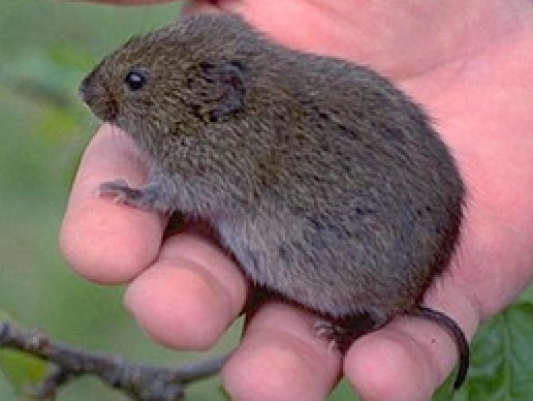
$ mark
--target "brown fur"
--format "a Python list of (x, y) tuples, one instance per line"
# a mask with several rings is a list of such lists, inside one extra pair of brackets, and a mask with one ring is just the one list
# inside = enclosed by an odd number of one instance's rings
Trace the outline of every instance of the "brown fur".
[[(383, 325), (396, 315), (414, 313), (432, 279), (446, 268), (457, 241), (462, 215), (464, 188), (452, 157), (432, 127), (423, 111), (388, 81), (367, 68), (336, 59), (295, 52), (272, 43), (235, 16), (196, 15), (145, 36), (134, 38), (103, 60), (83, 82), (81, 94), (97, 116), (126, 130), (150, 158), (148, 183), (141, 189), (130, 188), (125, 182), (102, 183), (101, 192), (119, 197), (128, 204), (152, 210), (176, 211), (208, 221), (218, 234), (222, 244), (234, 255), (252, 282), (311, 310), (334, 324), (334, 332), (349, 340)], [(143, 87), (133, 91), (125, 82), (128, 72), (140, 73), (146, 81)], [(466, 339), (454, 334), (463, 349)]]

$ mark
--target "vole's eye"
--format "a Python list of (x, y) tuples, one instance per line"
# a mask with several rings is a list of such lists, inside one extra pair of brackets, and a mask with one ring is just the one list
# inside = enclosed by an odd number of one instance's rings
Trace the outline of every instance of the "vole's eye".
[(146, 76), (142, 72), (133, 70), (129, 72), (126, 76), (124, 81), (129, 88), (130, 90), (135, 91), (139, 90), (146, 84), (147, 80)]

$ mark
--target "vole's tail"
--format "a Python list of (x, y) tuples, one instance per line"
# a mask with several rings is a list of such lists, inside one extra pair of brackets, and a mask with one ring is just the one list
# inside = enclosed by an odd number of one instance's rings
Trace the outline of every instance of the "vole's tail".
[(424, 306), (419, 305), (408, 314), (410, 315), (420, 317), (433, 321), (448, 332), (452, 337), (457, 345), (459, 356), (459, 362), (457, 375), (454, 384), (454, 389), (458, 389), (463, 383), (466, 377), (469, 365), (470, 354), (468, 342), (462, 330), (453, 319), (443, 313)]

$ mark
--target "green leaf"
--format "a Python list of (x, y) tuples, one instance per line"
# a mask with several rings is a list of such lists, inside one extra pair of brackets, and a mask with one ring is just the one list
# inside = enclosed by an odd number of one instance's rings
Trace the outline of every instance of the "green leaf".
[(467, 380), (463, 388), (453, 394), (448, 381), (439, 390), (432, 400), (437, 401), (526, 401), (532, 400), (533, 388), (533, 304), (528, 302), (521, 302), (511, 306), (501, 313), (495, 316), (485, 324), (475, 337), (472, 344), (472, 357), (471, 366)]
[[(14, 391), (20, 395), (27, 394), (34, 385), (44, 380), (48, 372), (48, 367), (47, 363), (38, 358), (26, 354), (18, 351), (7, 349), (0, 349), (0, 370), (8, 381), (13, 387)], [(6, 312), (0, 309), (0, 322), (12, 322), (12, 320)]]
[(0, 367), (5, 376), (14, 389), (19, 394), (27, 393), (30, 388), (41, 382), (46, 378), (48, 371), (46, 363), (37, 358), (18, 351), (10, 350), (2, 350), (0, 353)]

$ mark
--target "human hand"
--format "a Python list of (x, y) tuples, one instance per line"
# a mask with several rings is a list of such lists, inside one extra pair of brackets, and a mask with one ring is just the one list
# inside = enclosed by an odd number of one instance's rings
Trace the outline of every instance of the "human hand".
[[(533, 119), (533, 63), (532, 5), (527, 0), (473, 0), (467, 3), (453, 0), (436, 3), (412, 0), (400, 3), (335, 0), (316, 1), (264, 2), (257, 0), (227, 0), (214, 5), (237, 12), (278, 41), (297, 48), (335, 55), (372, 66), (393, 80), (426, 108), (456, 157), (469, 189), (461, 244), (451, 267), (427, 294), (426, 303), (453, 317), (470, 336), (481, 320), (506, 306), (532, 278), (533, 208), (527, 196), (533, 180), (533, 139), (527, 135)], [(94, 197), (94, 190), (102, 182), (125, 176), (132, 185), (143, 182), (142, 166), (126, 136), (106, 125), (96, 134), (83, 159), (72, 192), (61, 235), (61, 247), (74, 269), (87, 278), (102, 283), (129, 283), (124, 302), (154, 340), (179, 349), (204, 349), (213, 344), (242, 310), (248, 287), (238, 268), (195, 226), (162, 241), (166, 221), (161, 217)], [(222, 373), (226, 388), (235, 400), (323, 400), (334, 386), (341, 370), (364, 400), (427, 400), (450, 370), (456, 357), (455, 345), (445, 333), (431, 323), (411, 318), (398, 318), (378, 332), (359, 338), (343, 360), (309, 329), (314, 318), (304, 312), (277, 302), (263, 306), (249, 323), (241, 343)], [(199, 2), (197, 8), (213, 7)]]

